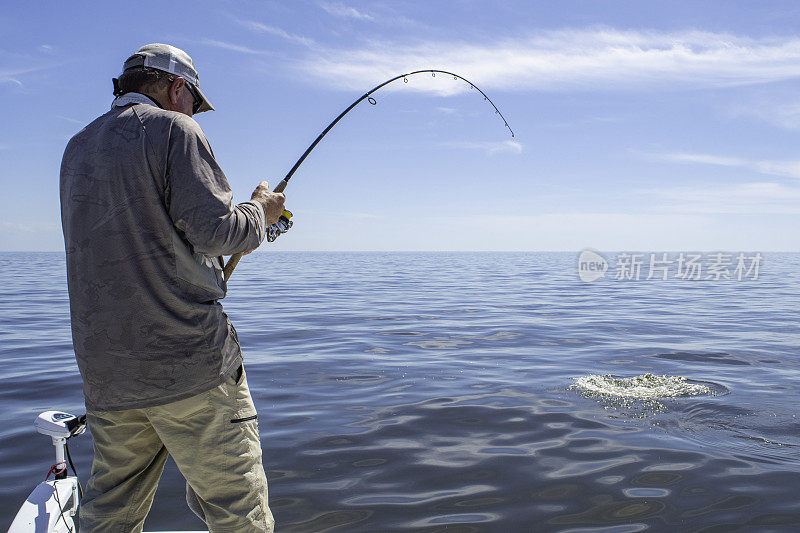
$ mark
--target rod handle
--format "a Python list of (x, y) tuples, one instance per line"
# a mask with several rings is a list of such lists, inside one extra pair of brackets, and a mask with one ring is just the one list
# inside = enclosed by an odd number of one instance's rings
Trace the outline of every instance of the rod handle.
[[(241, 259), (244, 253), (237, 253), (232, 255), (224, 266), (223, 271), (224, 280), (227, 282)], [(285, 189), (289, 181), (285, 178), (279, 182), (273, 190), (273, 192), (278, 193), (282, 193)]]
[(285, 189), (289, 181), (285, 178), (279, 182), (273, 190), (273, 192), (278, 193), (282, 193)]
[(223, 275), (226, 282), (229, 280), (231, 275), (238, 264), (240, 260), (243, 255), (242, 253), (236, 253), (229, 258), (223, 269)]

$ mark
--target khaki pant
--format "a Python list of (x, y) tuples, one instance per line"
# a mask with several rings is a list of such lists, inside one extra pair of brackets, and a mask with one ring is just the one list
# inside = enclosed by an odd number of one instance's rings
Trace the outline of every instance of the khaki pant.
[(168, 455), (171, 455), (187, 482), (187, 500), (191, 509), (205, 520), (211, 533), (272, 532), (274, 520), (268, 506), (267, 482), (263, 466), (256, 414), (244, 373), (238, 383), (232, 377), (214, 389), (187, 399), (155, 407), (117, 411), (88, 411), (86, 420), (94, 441), (94, 459), (92, 470), (80, 508), (80, 531), (111, 533), (141, 532)]

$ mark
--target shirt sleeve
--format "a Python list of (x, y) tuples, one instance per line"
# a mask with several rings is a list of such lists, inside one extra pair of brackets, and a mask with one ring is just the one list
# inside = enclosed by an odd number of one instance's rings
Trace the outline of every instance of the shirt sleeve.
[(169, 136), (167, 171), (169, 214), (176, 228), (180, 230), (196, 251), (211, 256), (229, 255), (254, 249), (263, 241), (266, 233), (266, 220), (262, 205), (252, 201), (234, 205), (232, 191), (226, 178), (216, 161), (209, 144), (198, 124), (188, 116), (179, 115), (173, 121)]

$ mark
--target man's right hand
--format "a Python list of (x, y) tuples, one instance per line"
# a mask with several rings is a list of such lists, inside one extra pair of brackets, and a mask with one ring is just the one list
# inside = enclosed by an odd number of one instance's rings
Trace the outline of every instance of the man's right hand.
[(270, 189), (267, 181), (262, 181), (251, 195), (251, 201), (256, 201), (263, 206), (266, 217), (266, 223), (268, 226), (276, 223), (284, 210), (285, 196), (283, 193), (273, 193)]

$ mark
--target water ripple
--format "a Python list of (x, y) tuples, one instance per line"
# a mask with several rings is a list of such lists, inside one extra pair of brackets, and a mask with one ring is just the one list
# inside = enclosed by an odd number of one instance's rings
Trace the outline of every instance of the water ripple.
[[(574, 254), (267, 253), (249, 254), (232, 278), (225, 304), (244, 347), (249, 384), (257, 408), (272, 508), (281, 532), (458, 532), (557, 531), (561, 532), (706, 531), (800, 531), (797, 489), (800, 485), (800, 353), (796, 325), (800, 320), (796, 297), (800, 279), (800, 254), (767, 254), (762, 279), (748, 283), (614, 282), (581, 283), (575, 275)], [(31, 427), (37, 413), (50, 408), (82, 412), (81, 383), (71, 350), (63, 254), (0, 254), (0, 374), (4, 424), (0, 431), (0, 530), (51, 463), (52, 446)], [(659, 409), (589, 398), (568, 389), (573, 377), (591, 375), (619, 378), (644, 375), (694, 378), (668, 384), (670, 395), (656, 394)], [(171, 461), (160, 483), (147, 530), (196, 529), (203, 527), (186, 508), (183, 479)], [(84, 481), (90, 472), (91, 442), (88, 434), (71, 444), (72, 456)], [(674, 396), (694, 385), (708, 388), (710, 394)]]

